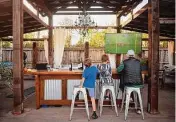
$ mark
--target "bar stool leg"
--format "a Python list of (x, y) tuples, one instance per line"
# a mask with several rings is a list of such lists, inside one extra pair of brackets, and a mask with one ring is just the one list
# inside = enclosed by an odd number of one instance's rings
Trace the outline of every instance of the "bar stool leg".
[(112, 94), (112, 97), (115, 109), (116, 114), (118, 117), (118, 113), (116, 101), (115, 90), (113, 89), (111, 90)]
[(126, 91), (126, 99), (125, 112), (125, 121), (127, 118), (129, 106), (130, 97), (131, 91), (130, 92), (127, 88)]
[(72, 95), (72, 101), (71, 108), (70, 117), (70, 121), (71, 121), (74, 108), (75, 98), (77, 93), (75, 89)]
[(88, 103), (86, 91), (84, 91), (86, 92), (82, 94), (84, 94), (84, 99), (86, 108), (86, 112), (88, 117), (88, 120), (90, 120), (89, 112)]
[(122, 112), (124, 104), (124, 102), (126, 98), (126, 90), (125, 88), (122, 96), (122, 99), (121, 108), (120, 112)]
[(134, 100), (135, 108), (136, 109), (137, 109), (137, 105), (138, 103), (137, 98), (137, 94), (139, 94), (135, 91), (133, 91)]
[(100, 103), (101, 101), (100, 106), (100, 118), (101, 116), (103, 107), (103, 103), (104, 99), (105, 89), (103, 87), (102, 90), (101, 100)]
[(110, 92), (111, 104), (112, 110), (114, 106), (113, 98), (113, 94), (111, 90), (109, 90)]
[(140, 105), (142, 117), (142, 119), (144, 119), (144, 115), (143, 110), (142, 100), (140, 90), (139, 88), (138, 92), (138, 96)]

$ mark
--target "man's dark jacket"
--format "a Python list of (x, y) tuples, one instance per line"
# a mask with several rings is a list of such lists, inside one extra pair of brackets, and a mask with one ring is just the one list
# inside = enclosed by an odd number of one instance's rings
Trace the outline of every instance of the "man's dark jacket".
[(142, 78), (141, 67), (140, 60), (136, 59), (137, 58), (130, 57), (130, 58), (123, 61), (124, 67), (124, 68), (121, 73), (121, 77), (120, 88), (124, 89), (124, 86), (131, 86), (138, 85), (142, 85)]

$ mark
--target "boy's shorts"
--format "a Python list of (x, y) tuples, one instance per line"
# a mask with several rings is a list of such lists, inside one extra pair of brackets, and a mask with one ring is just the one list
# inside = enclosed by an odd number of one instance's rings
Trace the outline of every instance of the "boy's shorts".
[(85, 88), (88, 90), (90, 98), (91, 97), (95, 97), (95, 92), (94, 88)]

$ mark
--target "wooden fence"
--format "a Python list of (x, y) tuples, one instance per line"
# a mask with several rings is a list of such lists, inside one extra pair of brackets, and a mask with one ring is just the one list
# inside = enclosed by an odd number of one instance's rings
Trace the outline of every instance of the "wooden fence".
[[(77, 63), (84, 59), (84, 49), (82, 48), (66, 48), (64, 51), (63, 59), (62, 60), (62, 64), (70, 64), (70, 61), (74, 63)], [(93, 62), (96, 63), (101, 62), (101, 55), (104, 54), (104, 48), (90, 48), (89, 54)], [(159, 61), (161, 65), (160, 66), (161, 68), (164, 64), (168, 64), (168, 49), (166, 48), (161, 48), (159, 52)], [(6, 48), (2, 49), (2, 61), (12, 61), (13, 49), (11, 48)], [(31, 48), (24, 48), (24, 51), (27, 55), (27, 62), (28, 66), (31, 66), (32, 60), (32, 54), (33, 52)], [(46, 62), (45, 53), (43, 49), (38, 51), (40, 52), (39, 53), (38, 62), (43, 63), (41, 62)], [(148, 50), (147, 48), (143, 48), (142, 51), (142, 56), (148, 57)], [(59, 56), (59, 51), (58, 54)]]

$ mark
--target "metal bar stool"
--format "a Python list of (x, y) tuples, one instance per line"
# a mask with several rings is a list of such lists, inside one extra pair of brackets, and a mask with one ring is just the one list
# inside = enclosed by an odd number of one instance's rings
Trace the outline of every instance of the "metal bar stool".
[[(137, 109), (137, 102), (138, 104), (137, 99), (137, 95), (139, 99), (140, 106), (142, 117), (143, 120), (144, 118), (143, 108), (141, 95), (140, 88), (144, 87), (142, 86), (144, 85), (140, 85), (138, 86), (130, 87), (126, 86), (124, 90), (122, 102), (121, 107), (121, 111), (122, 111), (124, 104), (124, 100), (126, 102), (125, 106), (125, 121), (127, 118), (129, 106), (130, 98), (132, 91), (134, 93), (134, 97), (135, 109)], [(126, 101), (125, 100), (126, 98)]]
[[(114, 105), (116, 114), (118, 117), (118, 112), (116, 102), (116, 97), (115, 93), (114, 86), (107, 85), (103, 85), (102, 88), (100, 97), (99, 101), (99, 105), (98, 105), (100, 108), (100, 117), (102, 113), (103, 106), (112, 106), (113, 107)], [(111, 105), (103, 105), (104, 97), (106, 90), (110, 90), (111, 92), (110, 96), (111, 94)]]
[[(71, 122), (73, 111), (75, 109), (86, 109), (87, 114), (88, 118), (89, 121), (90, 119), (89, 112), (88, 103), (86, 89), (85, 88), (81, 88), (78, 86), (74, 86), (74, 88), (72, 96), (72, 101), (70, 115), (70, 120)], [(74, 105), (76, 103), (81, 103), (79, 102), (75, 102), (75, 98), (76, 98), (78, 92), (82, 93), (80, 92), (84, 93), (83, 94), (85, 104), (85, 108), (74, 108)]]

